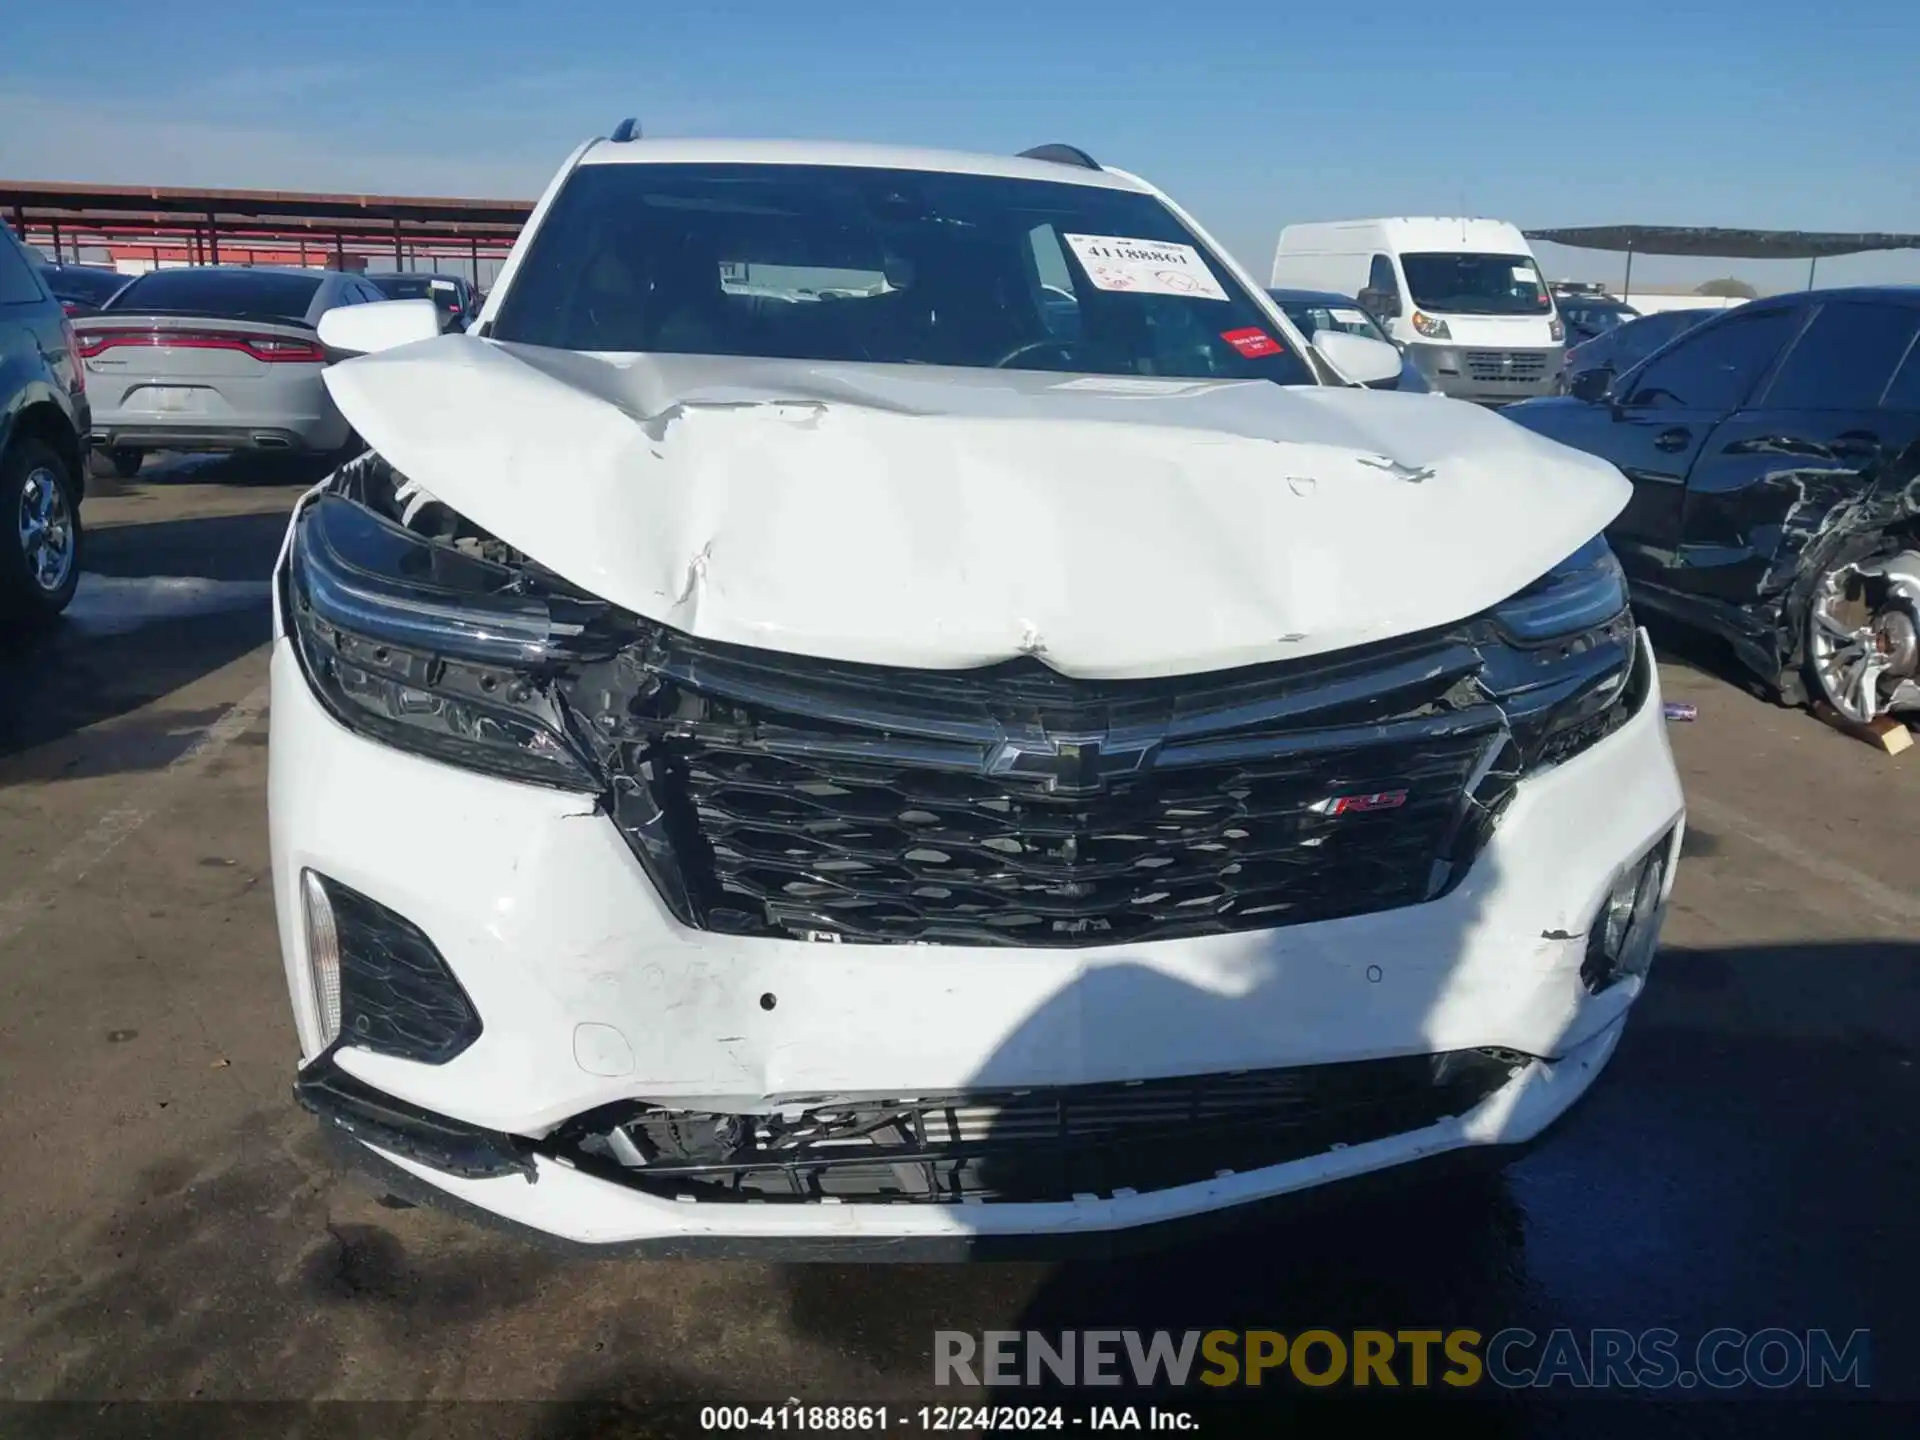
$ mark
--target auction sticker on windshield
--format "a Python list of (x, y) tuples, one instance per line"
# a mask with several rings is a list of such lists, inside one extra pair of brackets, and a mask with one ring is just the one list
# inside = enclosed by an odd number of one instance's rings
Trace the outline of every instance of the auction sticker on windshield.
[(1221, 333), (1221, 337), (1240, 354), (1250, 359), (1282, 352), (1283, 348), (1275, 339), (1256, 326)]
[(1183, 296), (1225, 301), (1229, 298), (1194, 246), (1124, 237), (1066, 234), (1062, 237), (1078, 258), (1093, 284), (1102, 290)]

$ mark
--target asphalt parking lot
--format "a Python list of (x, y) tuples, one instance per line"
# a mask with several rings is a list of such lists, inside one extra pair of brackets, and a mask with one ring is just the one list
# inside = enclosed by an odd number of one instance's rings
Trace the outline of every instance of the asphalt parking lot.
[[(1549, 1142), (1497, 1177), (1420, 1188), (1117, 1263), (870, 1267), (569, 1260), (423, 1209), (399, 1209), (332, 1169), (288, 1089), (295, 1046), (275, 940), (265, 825), (267, 574), (301, 480), (226, 462), (170, 462), (89, 497), (87, 574), (69, 620), (51, 637), (0, 642), (0, 1399), (687, 1400), (928, 1401), (935, 1329), (1459, 1327), (1871, 1330), (1875, 1394), (1920, 1395), (1916, 1188), (1920, 1173), (1920, 895), (1910, 829), (1920, 796), (1920, 754), (1893, 759), (1740, 690), (1700, 655), (1662, 663), (1668, 698), (1696, 703), (1699, 720), (1670, 727), (1691, 804), (1691, 831), (1661, 960), (1608, 1076)], [(567, 1412), (526, 1411), (498, 1432), (565, 1433)]]

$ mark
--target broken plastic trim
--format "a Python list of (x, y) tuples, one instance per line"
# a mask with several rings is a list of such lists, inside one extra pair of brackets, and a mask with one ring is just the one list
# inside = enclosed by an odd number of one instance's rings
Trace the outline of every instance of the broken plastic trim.
[(534, 1184), (538, 1176), (529, 1141), (435, 1114), (377, 1090), (339, 1068), (334, 1059), (335, 1049), (330, 1049), (299, 1073), (292, 1091), (301, 1107), (367, 1145), (460, 1178), (495, 1178), (517, 1174)]
[(1510, 1051), (1488, 1049), (1269, 1070), (1083, 1085), (900, 1097), (797, 1097), (759, 1114), (694, 1112), (631, 1101), (608, 1106), (567, 1122), (535, 1147), (588, 1173), (664, 1197), (712, 1202), (1061, 1203), (1078, 1197), (1150, 1192), (1263, 1168), (1422, 1129), (1469, 1111), (1511, 1081), (1533, 1058)]

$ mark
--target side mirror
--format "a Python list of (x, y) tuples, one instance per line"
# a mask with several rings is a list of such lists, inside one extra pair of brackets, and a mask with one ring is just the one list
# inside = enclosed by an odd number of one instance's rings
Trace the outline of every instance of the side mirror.
[(1596, 403), (1607, 399), (1615, 377), (1610, 367), (1598, 366), (1575, 372), (1568, 380), (1568, 393), (1574, 398), (1591, 403)]
[(1400, 351), (1390, 343), (1336, 329), (1323, 329), (1313, 334), (1312, 344), (1317, 353), (1345, 378), (1359, 385), (1371, 386), (1388, 380), (1397, 380), (1403, 364)]
[(405, 299), (335, 307), (322, 314), (317, 329), (319, 339), (328, 349), (354, 355), (375, 353), (419, 341), (438, 337), (442, 333), (438, 306), (430, 299)]

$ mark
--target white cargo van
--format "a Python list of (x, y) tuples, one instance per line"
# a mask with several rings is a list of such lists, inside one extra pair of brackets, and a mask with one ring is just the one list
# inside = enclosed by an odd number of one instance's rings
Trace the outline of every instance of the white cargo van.
[(1270, 282), (1274, 287), (1315, 289), (1353, 295), (1374, 315), (1436, 389), (1452, 397), (1494, 404), (1552, 393), (1563, 353), (1564, 330), (1547, 285), (1521, 231), (1507, 222), (1480, 218), (1398, 217), (1289, 225), (1280, 234)]

